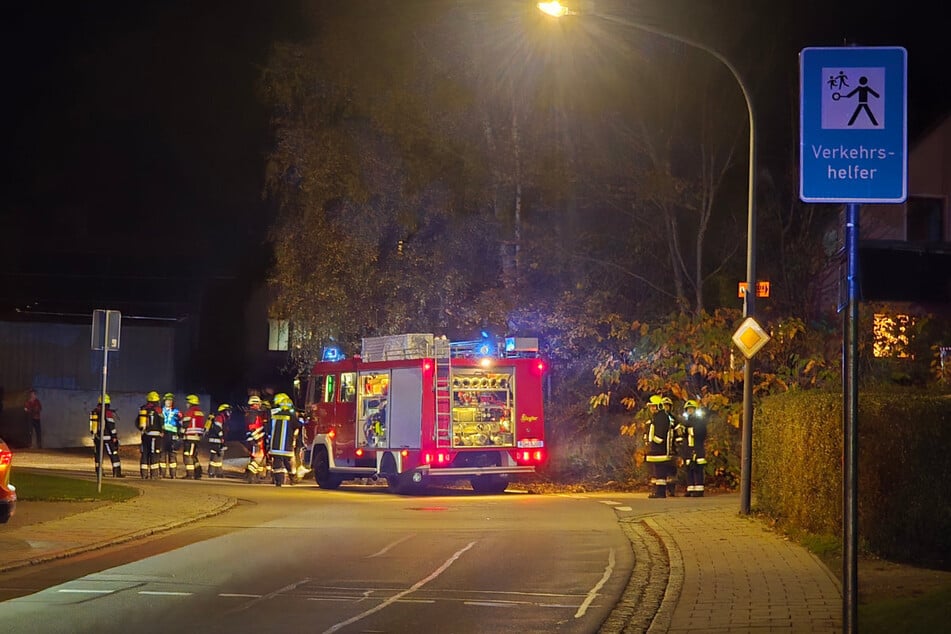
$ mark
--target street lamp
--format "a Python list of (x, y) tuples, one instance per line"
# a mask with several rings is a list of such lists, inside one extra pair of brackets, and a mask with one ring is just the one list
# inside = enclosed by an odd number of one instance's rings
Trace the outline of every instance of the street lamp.
[[(755, 207), (756, 185), (756, 155), (754, 110), (749, 90), (738, 71), (730, 61), (717, 51), (697, 41), (651, 26), (611, 16), (584, 13), (607, 21), (617, 23), (682, 43), (710, 54), (729, 70), (738, 84), (746, 103), (749, 122), (748, 196), (747, 257), (746, 287), (747, 291), (744, 295), (744, 317), (754, 316), (756, 275), (756, 224)], [(753, 372), (751, 359), (747, 359), (744, 368), (744, 387), (741, 450), (741, 514), (750, 514), (750, 484), (752, 441), (752, 421), (753, 417), (752, 396)], [(557, 0), (546, 2), (537, 2), (539, 10), (555, 18), (581, 14), (563, 5)]]

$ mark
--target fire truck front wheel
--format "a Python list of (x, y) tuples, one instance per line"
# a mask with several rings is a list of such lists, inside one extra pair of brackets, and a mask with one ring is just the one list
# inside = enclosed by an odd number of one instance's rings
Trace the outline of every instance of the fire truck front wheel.
[(319, 487), (325, 489), (337, 489), (341, 484), (343, 479), (331, 473), (329, 467), (329, 460), (325, 449), (316, 449), (313, 458), (313, 471), (315, 480)]

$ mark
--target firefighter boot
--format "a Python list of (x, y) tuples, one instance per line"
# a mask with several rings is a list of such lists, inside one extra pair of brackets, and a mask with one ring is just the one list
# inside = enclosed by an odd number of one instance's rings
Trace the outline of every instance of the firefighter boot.
[(116, 478), (122, 478), (126, 477), (122, 474), (121, 470), (121, 466), (115, 466), (117, 467), (113, 467), (113, 476)]
[(144, 465), (140, 465), (140, 475), (141, 479), (148, 479), (149, 477), (149, 473), (148, 466), (143, 464)]
[(202, 467), (200, 463), (196, 462), (195, 467), (194, 476), (195, 480), (200, 480), (202, 477), (203, 471)]
[(284, 483), (285, 473), (273, 473), (274, 483), (276, 487), (282, 487)]

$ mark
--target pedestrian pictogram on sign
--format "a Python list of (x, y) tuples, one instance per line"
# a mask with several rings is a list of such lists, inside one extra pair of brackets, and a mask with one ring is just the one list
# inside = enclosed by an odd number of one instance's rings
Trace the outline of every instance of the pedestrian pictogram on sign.
[[(879, 129), (885, 124), (884, 100), (881, 93), (874, 88), (884, 91), (886, 71), (884, 67), (848, 68), (829, 68), (823, 67), (823, 75), (828, 75), (827, 89), (823, 91), (822, 104), (822, 129)], [(857, 82), (854, 86), (849, 82)]]
[(769, 341), (770, 337), (759, 325), (753, 317), (747, 317), (734, 334), (732, 340), (746, 358), (750, 359)]

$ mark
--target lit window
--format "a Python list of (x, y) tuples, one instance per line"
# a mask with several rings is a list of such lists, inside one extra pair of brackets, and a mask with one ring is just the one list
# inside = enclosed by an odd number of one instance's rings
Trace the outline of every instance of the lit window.
[(908, 315), (889, 315), (878, 313), (874, 315), (873, 328), (873, 356), (880, 358), (890, 357), (895, 358), (914, 358), (908, 349), (910, 341), (909, 337), (910, 331), (914, 324), (914, 318)]
[(289, 344), (289, 321), (285, 319), (268, 319), (269, 328), (268, 351), (287, 351)]

